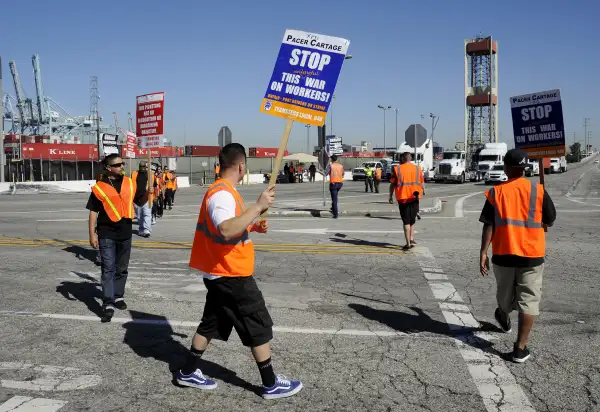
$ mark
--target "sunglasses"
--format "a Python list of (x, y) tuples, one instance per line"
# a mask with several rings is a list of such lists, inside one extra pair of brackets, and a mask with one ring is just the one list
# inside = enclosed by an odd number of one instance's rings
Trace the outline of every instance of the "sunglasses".
[(117, 167), (121, 167), (125, 164), (123, 163), (116, 163), (108, 165), (108, 167), (112, 167), (110, 168)]

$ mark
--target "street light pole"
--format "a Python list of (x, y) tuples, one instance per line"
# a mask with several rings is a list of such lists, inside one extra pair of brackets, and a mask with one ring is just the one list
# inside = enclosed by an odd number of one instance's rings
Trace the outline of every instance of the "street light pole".
[(383, 110), (383, 115), (384, 113), (383, 120), (383, 145), (384, 155), (385, 157), (386, 149), (386, 127), (385, 114), (386, 110), (387, 110), (391, 109), (391, 105), (386, 106), (388, 107), (381, 106), (383, 105), (378, 105), (377, 107)]
[(310, 124), (306, 124), (305, 126), (307, 130), (307, 134), (306, 149), (306, 153), (309, 154), (310, 154), (309, 149), (310, 151), (310, 129), (311, 125)]
[(395, 129), (395, 141), (396, 151), (398, 148), (398, 114), (399, 110), (397, 107), (395, 110), (396, 115), (395, 122), (396, 120)]

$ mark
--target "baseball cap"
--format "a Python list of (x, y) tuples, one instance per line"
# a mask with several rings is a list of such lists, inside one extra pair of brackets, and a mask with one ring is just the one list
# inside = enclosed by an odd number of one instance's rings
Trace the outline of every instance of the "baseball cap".
[(504, 164), (507, 166), (519, 168), (528, 168), (528, 160), (526, 152), (520, 149), (512, 149), (508, 150), (504, 158)]

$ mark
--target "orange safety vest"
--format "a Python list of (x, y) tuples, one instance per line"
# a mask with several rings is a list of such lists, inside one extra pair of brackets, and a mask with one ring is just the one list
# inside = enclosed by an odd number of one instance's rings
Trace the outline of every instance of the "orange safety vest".
[(208, 213), (208, 206), (210, 198), (219, 191), (226, 191), (232, 194), (236, 201), (236, 217), (241, 215), (245, 210), (243, 199), (231, 184), (224, 180), (220, 179), (209, 187), (203, 199), (197, 224), (190, 259), (189, 266), (209, 274), (217, 276), (244, 277), (251, 276), (254, 271), (255, 258), (253, 245), (249, 237), (249, 228), (236, 238), (229, 240), (225, 240), (213, 223)]
[(344, 170), (343, 166), (339, 163), (332, 163), (330, 166), (330, 171), (329, 175), (330, 179), (330, 183), (341, 183), (343, 182)]
[(523, 257), (534, 258), (545, 257), (545, 235), (542, 220), (542, 209), (544, 194), (544, 187), (540, 184), (535, 184), (524, 178), (512, 179), (489, 190), (484, 194), (495, 210), (494, 227), (494, 233), (492, 241), (492, 254), (497, 255), (515, 255)]
[(375, 175), (376, 179), (381, 180), (382, 174), (382, 169), (378, 168), (375, 171)]
[(216, 165), (215, 168), (215, 174), (219, 174), (220, 172), (220, 165)]
[(420, 199), (423, 195), (423, 175), (420, 167), (410, 163), (406, 163), (394, 166), (395, 180), (396, 187), (395, 188), (395, 192), (396, 200), (403, 201), (414, 199), (415, 197), (414, 193), (418, 191)]
[(137, 185), (135, 181), (124, 175), (121, 187), (121, 191), (119, 194), (111, 184), (99, 181), (92, 187), (92, 191), (97, 198), (102, 202), (104, 210), (112, 222), (119, 222), (122, 218), (133, 219), (134, 213), (133, 199), (135, 194)]
[[(137, 177), (139, 173), (137, 170), (132, 173), (132, 180), (137, 183)], [(151, 202), (155, 201), (154, 200), (153, 186), (151, 186), (149, 196)], [(151, 177), (150, 176), (151, 181), (155, 178), (154, 173), (150, 173)]]
[(174, 187), (173, 180), (173, 176), (170, 172), (164, 174), (164, 178), (166, 182), (166, 189), (173, 189)]

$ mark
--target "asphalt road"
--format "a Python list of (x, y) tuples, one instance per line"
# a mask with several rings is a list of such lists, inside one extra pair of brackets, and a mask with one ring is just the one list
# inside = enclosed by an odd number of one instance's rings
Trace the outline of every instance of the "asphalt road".
[[(305, 389), (294, 397), (278, 401), (263, 401), (254, 391), (261, 380), (251, 356), (234, 335), (229, 342), (213, 342), (205, 355), (205, 373), (216, 378), (220, 386), (212, 393), (175, 387), (170, 371), (179, 367), (201, 315), (205, 294), (202, 280), (187, 267), (195, 223), (204, 188), (179, 189), (174, 209), (158, 221), (149, 240), (135, 236), (126, 297), (129, 309), (117, 313), (110, 324), (99, 323), (98, 270), (87, 242), (85, 195), (34, 195), (0, 196), (0, 411), (124, 411), (211, 410), (276, 411), (595, 411), (600, 410), (598, 224), (600, 220), (600, 170), (593, 160), (561, 174), (546, 175), (546, 188), (557, 205), (558, 219), (547, 235), (547, 254), (542, 311), (530, 338), (532, 358), (521, 366), (505, 360), (516, 334), (500, 334), (493, 318), (495, 286), (493, 278), (481, 278), (477, 272), (481, 226), (477, 221), (484, 202), (483, 184), (429, 184), (426, 190), (427, 198), (442, 198), (444, 207), (440, 213), (424, 215), (416, 226), (418, 246), (406, 254), (397, 247), (404, 242), (396, 207), (386, 204), (387, 194), (365, 195), (363, 183), (345, 183), (340, 203), (350, 208), (387, 207), (390, 215), (374, 218), (270, 218), (270, 233), (252, 235), (257, 249), (256, 276), (276, 324), (272, 358), (277, 372), (303, 381)], [(323, 207), (321, 185), (300, 184), (277, 187), (277, 209)], [(239, 187), (247, 202), (254, 201), (263, 186)]]

